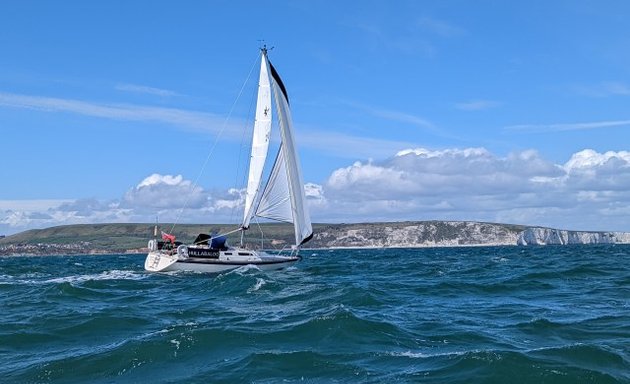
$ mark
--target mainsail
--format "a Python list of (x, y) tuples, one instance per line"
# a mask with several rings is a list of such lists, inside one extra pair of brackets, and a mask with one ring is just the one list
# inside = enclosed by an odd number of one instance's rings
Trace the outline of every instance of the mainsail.
[(272, 116), (271, 107), (271, 95), (269, 78), (265, 51), (263, 51), (260, 69), (257, 103), (252, 143), (247, 189), (246, 194), (244, 216), (242, 226), (245, 229), (249, 227), (250, 220), (254, 215), (254, 204), (258, 197), (261, 184), (261, 179), (268, 150), (271, 127), (271, 120)]
[[(252, 217), (256, 216), (286, 222), (293, 223), (295, 232), (296, 245), (301, 245), (312, 238), (312, 226), (306, 204), (303, 181), (293, 133), (293, 128), (286, 89), (274, 67), (267, 61), (266, 50), (263, 49), (261, 68), (261, 77), (260, 84), (266, 84), (266, 87), (259, 86), (258, 102), (261, 103), (261, 93), (264, 88), (269, 95), (270, 82), (274, 98), (279, 122), (281, 142), (277, 157), (264, 190), (259, 196), (262, 165), (256, 164), (255, 173), (257, 177), (252, 177), (252, 165), (250, 165), (250, 178), (248, 182), (246, 206), (243, 228), (247, 228)], [(262, 159), (263, 164), (268, 147), (268, 129), (267, 138), (264, 144), (265, 155), (254, 156), (254, 148), (252, 148), (252, 161)], [(262, 108), (258, 103), (256, 124), (259, 120), (258, 111)], [(269, 67), (271, 74), (271, 82), (266, 68)], [(263, 69), (266, 77), (266, 81), (262, 81)], [(264, 117), (272, 117), (270, 113), (263, 113)], [(269, 96), (265, 96), (263, 103), (267, 101)], [(262, 111), (267, 111), (265, 106)], [(250, 201), (250, 190), (252, 196)], [(269, 129), (271, 124), (269, 119)]]

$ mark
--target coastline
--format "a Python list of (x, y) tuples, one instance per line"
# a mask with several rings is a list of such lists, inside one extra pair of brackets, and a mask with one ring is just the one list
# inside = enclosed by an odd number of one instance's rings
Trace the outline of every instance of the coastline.
[[(351, 249), (386, 249), (441, 248), (560, 245), (583, 244), (630, 244), (630, 232), (576, 231), (508, 224), (462, 221), (421, 221), (413, 222), (356, 223), (348, 224), (314, 224), (314, 235), (312, 240), (304, 246), (302, 250)], [(146, 223), (126, 224), (88, 224), (63, 226), (23, 232), (0, 239), (0, 255), (36, 256), (41, 255), (96, 255), (119, 254), (147, 254), (147, 239), (152, 239), (154, 225)], [(262, 225), (268, 251), (279, 251), (272, 246), (285, 246), (295, 241), (292, 227), (286, 224), (266, 223)], [(181, 224), (174, 233), (183, 244), (191, 244), (198, 234), (216, 231), (220, 233), (231, 226), (226, 224)], [(244, 238), (244, 248), (260, 249), (260, 238), (258, 233), (247, 232)], [(240, 236), (230, 235), (227, 240), (230, 245), (240, 243)]]

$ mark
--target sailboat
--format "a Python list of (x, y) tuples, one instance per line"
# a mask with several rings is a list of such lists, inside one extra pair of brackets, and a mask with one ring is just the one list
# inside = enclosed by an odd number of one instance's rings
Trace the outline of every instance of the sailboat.
[[(200, 234), (191, 245), (176, 244), (174, 236), (163, 233), (164, 242), (160, 242), (155, 239), (149, 240), (149, 252), (145, 261), (145, 270), (154, 272), (182, 270), (215, 273), (224, 272), (247, 265), (253, 265), (262, 270), (272, 270), (283, 269), (300, 261), (299, 248), (313, 237), (313, 232), (309, 214), (306, 204), (303, 179), (295, 142), (293, 127), (286, 88), (275, 69), (268, 58), (268, 49), (264, 45), (261, 49), (261, 57), (256, 109), (243, 217), (240, 227), (227, 233), (215, 235)], [(244, 231), (249, 228), (251, 220), (256, 217), (268, 219), (294, 224), (295, 243), (286, 255), (228, 246), (226, 242), (226, 235), (239, 231)], [(273, 167), (263, 181), (263, 173), (269, 150), (269, 143), (272, 126), (272, 112), (275, 108), (280, 134), (280, 143)], [(272, 98), (276, 107), (272, 109)]]

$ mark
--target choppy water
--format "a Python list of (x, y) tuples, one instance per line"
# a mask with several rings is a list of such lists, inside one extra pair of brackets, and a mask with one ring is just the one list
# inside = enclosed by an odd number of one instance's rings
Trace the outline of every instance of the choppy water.
[(304, 261), (287, 271), (264, 273), (249, 267), (218, 276), (188, 273), (150, 274), (142, 270), (144, 256), (0, 257), (0, 382), (14, 383), (137, 383), (336, 382), (359, 383), (609, 383), (630, 382), (630, 246), (584, 246), (523, 248), (513, 247), (371, 250), (303, 251)]

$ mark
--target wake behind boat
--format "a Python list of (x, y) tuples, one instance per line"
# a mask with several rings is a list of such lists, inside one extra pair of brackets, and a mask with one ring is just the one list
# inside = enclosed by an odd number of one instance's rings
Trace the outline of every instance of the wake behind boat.
[[(149, 253), (145, 261), (145, 269), (152, 272), (181, 270), (216, 273), (226, 271), (247, 265), (254, 265), (262, 270), (275, 270), (288, 267), (300, 260), (299, 247), (312, 238), (313, 233), (309, 213), (306, 206), (303, 180), (294, 138), (293, 127), (286, 88), (275, 69), (268, 60), (266, 46), (261, 51), (261, 60), (255, 118), (243, 219), (240, 227), (228, 233), (211, 236), (201, 233), (191, 245), (184, 245), (176, 242), (174, 235), (162, 233), (163, 243), (155, 239), (149, 241)], [(254, 216), (294, 224), (295, 244), (291, 248), (288, 255), (272, 254), (266, 252), (228, 246), (226, 235), (248, 229)], [(269, 143), (272, 126), (272, 95), (274, 101), (280, 135), (280, 145), (273, 165), (263, 186), (263, 173), (269, 149)], [(157, 236), (157, 229), (153, 236)]]

